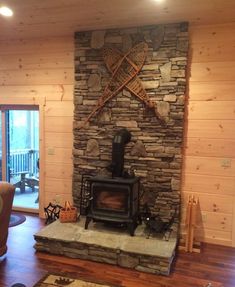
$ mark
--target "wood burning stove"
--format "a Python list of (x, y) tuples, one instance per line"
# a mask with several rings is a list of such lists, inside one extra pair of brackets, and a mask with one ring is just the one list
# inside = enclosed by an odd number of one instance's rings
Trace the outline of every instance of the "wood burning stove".
[(139, 178), (135, 177), (131, 178), (119, 178), (121, 177), (111, 178), (98, 176), (87, 178), (89, 184), (90, 192), (90, 200), (88, 208), (88, 213), (86, 218), (85, 229), (87, 229), (89, 224), (91, 220), (105, 222), (121, 223), (125, 223), (127, 226), (131, 236), (134, 236), (134, 231), (137, 225), (139, 213)]
[(112, 146), (112, 163), (106, 168), (112, 173), (112, 177), (92, 176), (87, 178), (85, 186), (88, 186), (88, 192), (86, 192), (89, 196), (89, 202), (87, 212), (88, 212), (85, 225), (86, 230), (91, 220), (115, 223), (125, 223), (127, 226), (131, 235), (134, 236), (134, 231), (137, 225), (139, 214), (139, 178), (130, 175), (126, 173), (124, 175), (124, 153), (125, 145), (131, 140), (131, 133), (126, 129), (124, 128), (116, 132), (113, 139)]

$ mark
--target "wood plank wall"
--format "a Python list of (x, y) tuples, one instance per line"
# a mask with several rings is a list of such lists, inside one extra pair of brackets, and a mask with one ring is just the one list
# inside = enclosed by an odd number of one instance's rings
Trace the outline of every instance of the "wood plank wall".
[(72, 188), (72, 146), (73, 100), (74, 66), (74, 49), (72, 37), (61, 38), (35, 39), (28, 40), (8, 41), (0, 41), (0, 105), (1, 103), (1, 96), (8, 99), (8, 104), (14, 104), (13, 98), (45, 98), (44, 129), (43, 139), (45, 148), (44, 152), (45, 156), (44, 170), (39, 171), (44, 173), (44, 191), (43, 202), (40, 202), (41, 208), (41, 216), (43, 213), (43, 209), (49, 202), (60, 201), (60, 203), (67, 199), (72, 200), (71, 190)]
[[(183, 179), (182, 189), (183, 209), (183, 215), (185, 210), (185, 203), (189, 194), (194, 194), (200, 198), (200, 207), (198, 219), (200, 224), (197, 233), (200, 239), (209, 242), (227, 245), (235, 245), (235, 153), (234, 148), (235, 136), (235, 23), (224, 25), (190, 27), (190, 48), (191, 66), (189, 70), (189, 94), (187, 111), (188, 117), (185, 124), (185, 137)], [(56, 195), (61, 195), (60, 201), (67, 199), (72, 200), (72, 158), (73, 88), (74, 69), (73, 64), (73, 37), (63, 38), (33, 39), (25, 41), (5, 42), (0, 42), (0, 104), (1, 102), (1, 95), (8, 96), (10, 101), (11, 97), (46, 97), (44, 136), (45, 144), (45, 194), (45, 204), (56, 199)]]
[(190, 28), (190, 56), (191, 66), (189, 69), (189, 84), (187, 114), (187, 119), (185, 129), (184, 167), (183, 174), (182, 197), (184, 205), (183, 211), (182, 226), (184, 223), (185, 204), (190, 194), (194, 194), (200, 200), (200, 209), (198, 212), (198, 222), (197, 235), (199, 239), (208, 242), (235, 246), (235, 147), (235, 23), (225, 25), (193, 27)]

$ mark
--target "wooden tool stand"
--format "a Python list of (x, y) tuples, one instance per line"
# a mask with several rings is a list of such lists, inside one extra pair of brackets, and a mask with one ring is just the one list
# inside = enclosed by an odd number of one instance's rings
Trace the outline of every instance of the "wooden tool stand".
[(193, 196), (189, 196), (188, 202), (187, 203), (185, 228), (186, 228), (185, 248), (185, 251), (188, 252), (200, 252), (200, 246), (196, 245), (196, 243), (194, 241), (194, 234), (196, 226), (196, 214), (198, 210), (199, 205), (199, 201)]

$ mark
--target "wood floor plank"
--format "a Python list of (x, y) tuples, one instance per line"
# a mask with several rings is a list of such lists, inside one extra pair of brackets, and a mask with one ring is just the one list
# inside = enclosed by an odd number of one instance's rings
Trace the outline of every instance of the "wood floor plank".
[(149, 274), (136, 271), (115, 266), (87, 261), (78, 259), (73, 259), (55, 255), (39, 252), (35, 252), (33, 246), (35, 242), (33, 235), (44, 226), (44, 220), (39, 219), (36, 215), (26, 214), (27, 219), (23, 224), (9, 229), (8, 250), (7, 255), (0, 259), (0, 287), (9, 287), (15, 283), (23, 283), (28, 287), (32, 287), (35, 283), (48, 273), (53, 273), (67, 275), (76, 278), (82, 278), (91, 281), (102, 283), (111, 284), (116, 286), (137, 287), (204, 287), (211, 283), (213, 287), (235, 287), (235, 248), (206, 244), (202, 245), (202, 252), (199, 254), (192, 254), (181, 251), (178, 252), (170, 276), (162, 276)]

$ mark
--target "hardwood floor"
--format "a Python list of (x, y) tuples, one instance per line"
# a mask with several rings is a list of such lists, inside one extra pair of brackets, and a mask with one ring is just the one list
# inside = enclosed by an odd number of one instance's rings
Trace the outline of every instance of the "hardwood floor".
[(228, 287), (235, 287), (235, 249), (231, 248), (207, 244), (203, 245), (201, 254), (191, 254), (179, 251), (171, 274), (169, 277), (153, 275), (134, 271), (114, 266), (58, 256), (54, 256), (44, 253), (35, 252), (33, 247), (34, 243), (33, 234), (44, 226), (44, 221), (33, 215), (27, 214), (27, 219), (23, 224), (9, 229), (8, 250), (6, 257), (0, 258), (0, 287), (8, 287), (17, 282), (25, 284), (27, 287), (31, 287), (48, 272), (53, 273), (67, 275), (78, 278), (83, 278), (91, 281), (107, 283), (115, 286), (142, 287), (146, 286), (151, 287), (204, 287), (211, 283), (210, 287), (217, 287), (221, 286)]

